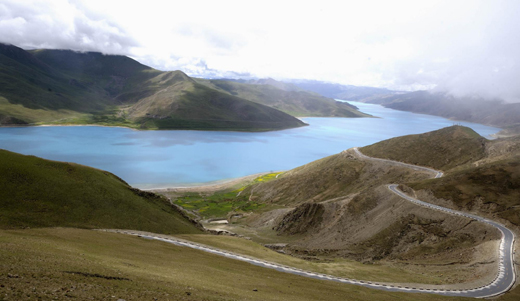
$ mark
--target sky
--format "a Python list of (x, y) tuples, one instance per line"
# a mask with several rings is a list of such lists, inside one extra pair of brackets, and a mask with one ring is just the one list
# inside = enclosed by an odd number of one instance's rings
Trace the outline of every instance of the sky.
[(129, 56), (144, 64), (160, 70), (181, 70), (192, 76), (203, 77), (271, 77), (279, 80), (296, 79), (312, 79), (349, 85), (368, 86), (410, 91), (423, 89), (447, 92), (455, 96), (499, 98), (509, 102), (520, 102), (520, 1), (513, 0), (387, 1), (267, 1), (194, 1), (42, 0), (0, 0), (0, 42), (8, 43), (27, 49), (39, 48), (68, 49), (79, 51), (92, 51)]

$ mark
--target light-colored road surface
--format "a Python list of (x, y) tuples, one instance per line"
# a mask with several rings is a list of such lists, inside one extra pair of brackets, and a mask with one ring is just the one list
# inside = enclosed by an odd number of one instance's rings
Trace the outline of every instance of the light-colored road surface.
[[(233, 259), (247, 262), (262, 267), (274, 269), (278, 271), (316, 279), (332, 281), (349, 284), (357, 285), (387, 291), (398, 292), (421, 293), (429, 293), (450, 296), (455, 296), (481, 298), (491, 297), (502, 294), (511, 288), (515, 281), (515, 271), (513, 263), (513, 254), (512, 250), (514, 241), (514, 233), (503, 225), (485, 218), (466, 213), (453, 210), (421, 201), (406, 195), (397, 188), (398, 184), (391, 184), (387, 187), (394, 193), (405, 199), (418, 205), (450, 214), (457, 215), (473, 219), (493, 226), (499, 229), (502, 234), (500, 249), (499, 272), (494, 281), (487, 285), (471, 289), (459, 290), (429, 289), (412, 286), (406, 287), (339, 277), (307, 271), (262, 260), (207, 246), (171, 237), (163, 237), (154, 234), (138, 232), (130, 230), (106, 230), (108, 231), (127, 234), (174, 244), (179, 246), (188, 247)], [(441, 177), (443, 173), (439, 171), (424, 167), (383, 159), (369, 157), (364, 155), (356, 148), (353, 149), (362, 159), (382, 161), (392, 164), (404, 166), (419, 170), (430, 172), (437, 178)]]
[[(516, 279), (513, 255), (513, 248), (515, 236), (513, 232), (501, 224), (485, 218), (467, 213), (454, 210), (424, 202), (409, 196), (400, 191), (397, 184), (391, 184), (386, 186), (394, 193), (407, 200), (416, 204), (433, 210), (437, 210), (449, 214), (466, 217), (481, 222), (488, 224), (497, 228), (502, 234), (499, 250), (499, 271), (494, 281), (485, 286), (467, 290), (462, 290), (456, 295), (461, 296), (481, 298), (490, 297), (502, 294), (511, 288), (514, 284)], [(361, 153), (357, 147), (354, 150), (358, 156), (364, 159), (379, 161), (412, 168), (416, 170), (423, 170), (435, 174), (434, 178), (440, 178), (444, 173), (430, 168), (389, 160), (369, 157)], [(439, 290), (435, 293), (446, 295), (452, 295), (452, 291)]]

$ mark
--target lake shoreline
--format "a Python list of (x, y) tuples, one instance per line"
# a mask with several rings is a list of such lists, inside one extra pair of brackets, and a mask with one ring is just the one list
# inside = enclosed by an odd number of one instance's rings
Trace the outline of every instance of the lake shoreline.
[(268, 174), (273, 172), (263, 172), (261, 173), (257, 173), (241, 177), (226, 179), (219, 180), (205, 183), (181, 184), (179, 184), (183, 186), (174, 186), (155, 188), (143, 188), (145, 189), (137, 188), (144, 191), (149, 191), (158, 193), (171, 192), (185, 193), (186, 192), (213, 192), (231, 188), (234, 186), (242, 184), (244, 186), (251, 182), (258, 177)]
[[(0, 148), (26, 155), (32, 155), (50, 160), (76, 163), (111, 172), (121, 178), (132, 186), (144, 189), (191, 189), (209, 186), (217, 187), (247, 175), (253, 175), (272, 170), (289, 170), (340, 152), (351, 147), (361, 147), (395, 137), (428, 132), (453, 125), (453, 121), (443, 118), (388, 109), (378, 105), (356, 103), (361, 111), (381, 118), (344, 118), (324, 117), (302, 118), (309, 126), (277, 131), (263, 132), (202, 131), (194, 130), (135, 130), (127, 127), (85, 124), (67, 125), (40, 124), (33, 126), (20, 126), (0, 129)], [(498, 133), (500, 129), (472, 123), (462, 123), (488, 139), (490, 134)]]
[[(261, 130), (263, 129), (255, 130), (233, 130), (211, 129), (184, 129), (180, 128), (176, 129), (175, 128), (169, 129), (141, 129), (137, 128), (118, 125), (111, 125), (89, 124), (25, 124), (15, 125), (17, 124), (9, 125), (0, 125), (0, 128), (17, 128), (40, 127), (93, 127), (116, 128), (129, 129), (135, 131), (141, 132), (152, 131), (183, 131), (216, 132), (226, 132), (247, 133), (251, 133), (274, 132), (295, 129), (303, 127), (309, 126), (309, 124), (304, 122), (301, 118), (294, 117), (305, 123), (300, 126), (277, 129)], [(339, 118), (337, 117), (321, 117), (324, 118)], [(341, 118), (351, 118), (349, 117), (338, 117)]]

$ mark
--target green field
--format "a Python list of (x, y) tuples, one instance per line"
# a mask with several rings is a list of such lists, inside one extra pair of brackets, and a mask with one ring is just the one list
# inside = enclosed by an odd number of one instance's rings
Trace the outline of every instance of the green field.
[(207, 197), (197, 193), (190, 193), (183, 196), (174, 201), (174, 203), (188, 210), (196, 210), (204, 219), (209, 218), (225, 218), (229, 212), (235, 211), (236, 212), (244, 212), (257, 210), (265, 207), (265, 204), (249, 201), (246, 196), (242, 196), (238, 197), (236, 196), (239, 190), (225, 193), (216, 193)]
[(257, 202), (253, 200), (249, 200), (249, 195), (241, 193), (245, 188), (257, 183), (267, 182), (274, 179), (283, 172), (272, 172), (255, 178), (252, 182), (244, 186), (238, 188), (231, 191), (227, 190), (219, 191), (209, 195), (201, 193), (187, 193), (175, 199), (173, 203), (182, 207), (187, 210), (197, 212), (203, 219), (212, 218), (226, 218), (228, 213), (233, 212), (248, 212), (255, 211), (266, 208), (267, 204)]

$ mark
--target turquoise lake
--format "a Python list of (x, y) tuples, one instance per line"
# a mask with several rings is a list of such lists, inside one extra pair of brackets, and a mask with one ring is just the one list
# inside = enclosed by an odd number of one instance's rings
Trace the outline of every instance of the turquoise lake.
[(59, 161), (74, 162), (110, 171), (122, 178), (134, 187), (145, 188), (153, 188), (185, 186), (239, 177), (261, 172), (287, 170), (336, 153), (355, 146), (363, 146), (397, 136), (422, 133), (457, 124), (470, 127), (486, 138), (500, 129), (483, 125), (465, 122), (457, 122), (439, 117), (392, 110), (378, 105), (355, 103), (361, 111), (380, 118), (302, 118), (309, 126), (281, 131), (257, 133), (201, 131), (137, 131), (124, 128), (89, 126), (57, 126), (0, 128), (0, 148), (16, 152)]

